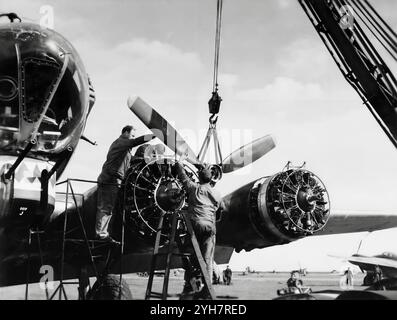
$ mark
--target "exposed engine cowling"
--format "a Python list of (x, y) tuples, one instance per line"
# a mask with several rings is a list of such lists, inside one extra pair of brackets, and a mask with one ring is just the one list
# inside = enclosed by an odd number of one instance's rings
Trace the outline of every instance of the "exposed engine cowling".
[[(164, 239), (168, 236), (171, 230), (171, 218), (173, 213), (187, 208), (186, 201), (186, 194), (183, 185), (177, 175), (174, 158), (161, 156), (154, 159), (151, 157), (138, 157), (132, 161), (131, 167), (127, 174), (125, 182), (125, 215), (127, 227), (136, 231), (143, 237), (149, 240), (153, 239), (159, 226), (160, 218), (163, 217), (163, 230), (162, 234)], [(185, 170), (188, 176), (194, 181), (198, 180), (195, 170), (192, 167), (185, 165)], [(184, 233), (184, 226), (178, 225), (179, 230)]]
[[(288, 238), (295, 238), (310, 235), (321, 230), (325, 225), (329, 217), (329, 201), (328, 194), (322, 181), (310, 171), (300, 169), (298, 170), (290, 170), (277, 174), (270, 179), (267, 179), (262, 185), (258, 185), (256, 189), (251, 191), (251, 197), (254, 202), (253, 205), (258, 209), (267, 210), (260, 215), (266, 218), (263, 213), (267, 213), (270, 218), (272, 223), (277, 229), (281, 233)], [(253, 218), (258, 217), (258, 215), (254, 215)], [(260, 226), (264, 223), (259, 223)]]
[[(225, 209), (217, 224), (217, 244), (234, 247), (238, 251), (244, 249), (248, 251), (257, 248), (290, 242), (315, 233), (321, 230), (328, 220), (330, 212), (329, 198), (325, 187), (321, 180), (311, 172), (300, 168), (287, 170), (268, 177), (261, 178), (238, 189), (224, 198)], [(125, 213), (127, 227), (138, 233), (144, 238), (152, 241), (158, 227), (160, 219), (163, 216), (163, 240), (167, 238), (171, 230), (171, 217), (174, 212), (187, 209), (186, 194), (182, 183), (177, 176), (174, 158), (159, 156), (155, 157), (144, 155), (133, 160), (125, 181)], [(196, 168), (184, 165), (188, 176), (194, 181), (198, 181)], [(178, 228), (182, 236), (186, 230), (181, 223)]]
[(217, 244), (233, 246), (238, 251), (244, 249), (248, 251), (277, 244), (287, 243), (320, 231), (327, 223), (330, 212), (330, 207), (328, 194), (323, 183), (316, 175), (309, 171), (301, 169), (291, 169), (276, 174), (272, 176), (259, 179), (240, 188), (224, 198), (226, 210), (217, 226)]

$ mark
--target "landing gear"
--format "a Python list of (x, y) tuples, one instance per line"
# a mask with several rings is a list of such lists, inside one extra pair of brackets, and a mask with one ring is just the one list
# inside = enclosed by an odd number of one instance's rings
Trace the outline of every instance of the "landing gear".
[[(123, 252), (123, 236), (121, 242), (112, 242), (100, 240), (89, 240), (85, 225), (71, 183), (72, 179), (67, 179), (67, 186), (66, 199), (69, 199), (69, 189), (76, 209), (76, 211), (66, 210), (64, 216), (64, 221), (62, 239), (61, 264), (60, 283), (50, 299), (52, 299), (59, 290), (59, 300), (63, 298), (67, 300), (66, 292), (63, 285), (70, 284), (74, 284), (77, 282), (64, 282), (64, 268), (66, 263), (74, 267), (80, 268), (78, 293), (80, 300), (132, 300), (132, 295), (128, 285), (122, 278), (122, 272), (118, 275), (112, 274), (108, 274), (114, 264), (119, 262), (121, 267)], [(95, 276), (97, 280), (91, 289), (89, 278), (91, 276)], [(68, 215), (75, 214), (74, 220), (68, 222)], [(85, 180), (78, 180), (81, 181), (92, 182)], [(124, 228), (124, 223), (121, 227)], [(122, 235), (124, 230), (121, 231)]]
[(120, 276), (112, 274), (108, 274), (103, 277), (98, 279), (94, 284), (91, 290), (87, 294), (87, 300), (132, 300), (132, 294), (126, 281), (123, 278), (120, 283)]
[(374, 275), (371, 273), (367, 273), (363, 280), (363, 285), (366, 286), (370, 286), (374, 284)]

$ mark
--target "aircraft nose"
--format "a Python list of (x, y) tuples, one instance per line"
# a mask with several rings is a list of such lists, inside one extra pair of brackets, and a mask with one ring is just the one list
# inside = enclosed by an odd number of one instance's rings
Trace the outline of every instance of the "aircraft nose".
[(30, 151), (57, 155), (68, 147), (74, 148), (82, 132), (87, 115), (92, 104), (92, 92), (86, 72), (79, 56), (71, 44), (64, 38), (53, 30), (42, 28), (38, 25), (27, 23), (0, 25), (0, 153), (6, 147), (8, 152), (17, 153), (19, 149), (24, 148), (28, 140), (35, 138), (38, 142)]

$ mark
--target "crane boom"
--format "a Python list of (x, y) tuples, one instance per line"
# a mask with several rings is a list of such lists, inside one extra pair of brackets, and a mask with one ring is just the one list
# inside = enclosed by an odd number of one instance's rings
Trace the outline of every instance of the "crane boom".
[[(397, 81), (389, 68), (363, 29), (358, 21), (359, 9), (363, 6), (363, 2), (352, 0), (298, 0), (303, 9), (307, 15), (349, 84), (356, 90), (370, 111), (396, 148), (397, 148)], [(388, 44), (392, 46), (391, 52), (396, 49), (393, 32)], [(356, 16), (353, 7), (358, 9)]]

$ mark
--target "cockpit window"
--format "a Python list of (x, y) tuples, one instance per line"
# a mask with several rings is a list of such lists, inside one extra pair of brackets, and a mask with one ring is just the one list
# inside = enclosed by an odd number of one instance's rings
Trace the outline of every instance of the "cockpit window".
[(87, 74), (80, 58), (76, 51), (70, 43), (60, 35), (49, 29), (43, 29), (38, 25), (22, 23), (9, 28), (0, 26), (0, 154), (17, 155), (27, 144), (29, 140), (34, 138), (38, 141), (29, 152), (30, 156), (56, 161), (61, 153), (68, 147), (74, 148), (84, 128), (86, 119), (92, 99)]
[(17, 85), (14, 80), (8, 77), (3, 77), (5, 78), (0, 79), (0, 100), (4, 101), (8, 101), (11, 100), (17, 95), (18, 91)]
[(49, 61), (33, 58), (25, 60), (22, 66), (22, 86), (24, 89), (24, 97), (22, 105), (22, 115), (25, 121), (32, 123), (37, 121), (44, 110), (46, 103), (49, 99), (54, 88), (55, 83), (60, 75), (61, 69), (57, 63)]
[(63, 139), (67, 139), (71, 133), (71, 132), (81, 120), (83, 109), (82, 111), (81, 104), (82, 104), (80, 92), (73, 76), (69, 70), (67, 70), (64, 75), (47, 111), (39, 128), (39, 142), (43, 142), (44, 150), (54, 149), (58, 143), (62, 142)]

